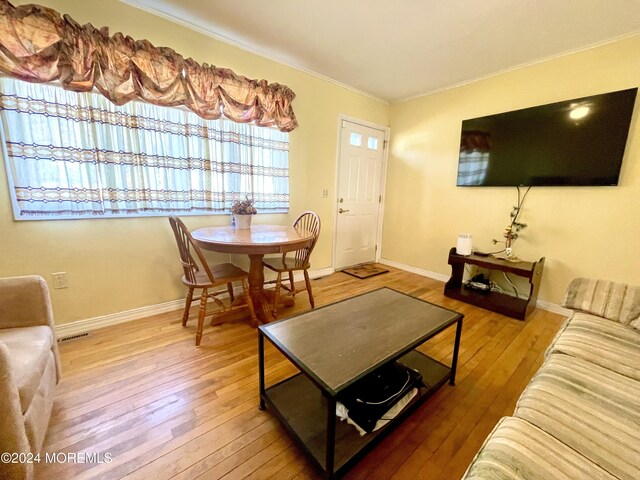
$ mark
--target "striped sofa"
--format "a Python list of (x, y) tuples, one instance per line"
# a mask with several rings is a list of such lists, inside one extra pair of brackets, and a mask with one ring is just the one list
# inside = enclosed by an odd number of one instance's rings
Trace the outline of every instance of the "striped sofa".
[(544, 362), (519, 399), (513, 416), (501, 419), (478, 452), (462, 479), (520, 479), (524, 480), (575, 479), (640, 479), (640, 288), (607, 281), (580, 278), (573, 280), (567, 290), (562, 306), (574, 310), (546, 350)]

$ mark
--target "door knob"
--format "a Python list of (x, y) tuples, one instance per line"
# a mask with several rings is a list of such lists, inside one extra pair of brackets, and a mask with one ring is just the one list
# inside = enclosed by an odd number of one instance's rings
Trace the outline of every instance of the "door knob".
[(349, 212), (349, 210), (344, 210), (346, 209), (339, 208), (338, 212), (341, 213)]

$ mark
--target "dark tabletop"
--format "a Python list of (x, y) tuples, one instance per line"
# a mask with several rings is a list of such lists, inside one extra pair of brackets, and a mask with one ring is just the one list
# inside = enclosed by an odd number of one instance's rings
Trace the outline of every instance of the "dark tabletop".
[(261, 326), (260, 330), (289, 357), (294, 364), (311, 376), (330, 393), (335, 394), (377, 367), (422, 343), (459, 319), (462, 315), (388, 288), (382, 288), (377, 290), (320, 308), (308, 312), (292, 318)]

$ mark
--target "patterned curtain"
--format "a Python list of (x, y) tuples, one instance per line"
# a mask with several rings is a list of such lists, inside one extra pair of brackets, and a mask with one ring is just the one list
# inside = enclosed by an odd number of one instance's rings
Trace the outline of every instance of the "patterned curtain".
[(62, 16), (55, 10), (36, 5), (23, 5), (15, 7), (6, 0), (0, 0), (0, 71), (10, 76), (31, 82), (44, 83), (59, 80), (65, 90), (88, 92), (95, 88), (113, 103), (122, 105), (134, 99), (142, 99), (155, 105), (168, 106), (183, 105), (204, 119), (217, 119), (223, 116), (239, 123), (252, 122), (260, 126), (274, 126), (283, 131), (291, 131), (298, 126), (291, 104), (295, 94), (288, 87), (277, 84), (268, 84), (266, 80), (253, 80), (236, 74), (231, 70), (198, 63), (190, 58), (186, 59), (168, 47), (156, 47), (146, 40), (135, 40), (120, 33), (110, 36), (107, 27), (97, 29), (90, 24), (80, 25), (67, 15)]
[(206, 120), (184, 108), (160, 108), (145, 102), (132, 101), (122, 106), (116, 106), (98, 93), (74, 93), (52, 85), (39, 85), (0, 77), (0, 115), (6, 147), (7, 170), (17, 219), (66, 218), (127, 215), (228, 213), (233, 201), (249, 196), (255, 198), (258, 212), (287, 212), (289, 202), (288, 159), (288, 133), (224, 120)]

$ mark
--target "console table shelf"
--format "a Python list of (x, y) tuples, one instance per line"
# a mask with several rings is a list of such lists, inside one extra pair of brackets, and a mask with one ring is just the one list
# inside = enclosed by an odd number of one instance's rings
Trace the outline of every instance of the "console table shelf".
[[(505, 315), (522, 320), (535, 308), (545, 260), (544, 256), (538, 262), (513, 262), (502, 259), (472, 254), (468, 256), (457, 255), (455, 247), (450, 249), (448, 262), (452, 269), (452, 274), (444, 289), (445, 296), (452, 298)], [(464, 264), (475, 265), (479, 267), (513, 274), (528, 279), (530, 287), (527, 298), (519, 298), (495, 291), (484, 292), (466, 288), (463, 283)]]

